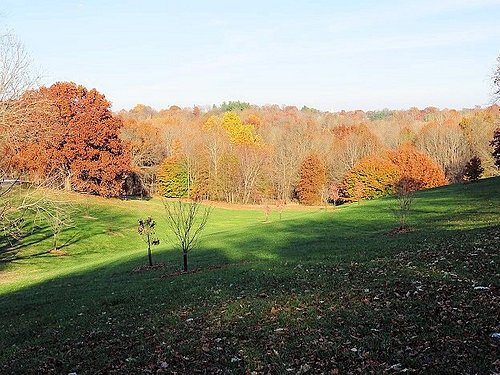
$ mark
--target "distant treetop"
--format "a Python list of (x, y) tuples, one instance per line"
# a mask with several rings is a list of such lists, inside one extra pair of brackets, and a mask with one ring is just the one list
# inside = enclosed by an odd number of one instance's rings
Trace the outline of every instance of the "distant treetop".
[(389, 118), (394, 114), (394, 111), (385, 108), (381, 110), (369, 111), (367, 112), (367, 116), (371, 121), (388, 119)]
[(227, 102), (223, 102), (220, 106), (221, 111), (226, 112), (232, 112), (241, 111), (243, 110), (251, 107), (251, 104), (247, 102), (234, 101), (231, 101)]

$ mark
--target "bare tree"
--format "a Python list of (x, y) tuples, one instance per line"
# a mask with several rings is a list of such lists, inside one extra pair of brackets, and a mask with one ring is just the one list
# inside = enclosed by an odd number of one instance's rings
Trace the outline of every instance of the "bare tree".
[(257, 184), (263, 168), (267, 160), (268, 156), (267, 150), (261, 146), (253, 146), (243, 145), (237, 148), (238, 153), (238, 157), (240, 177), (239, 181), (240, 187), (240, 199), (243, 204), (248, 204), (253, 194), (257, 189)]
[(374, 153), (380, 148), (380, 144), (377, 138), (367, 127), (363, 126), (339, 127), (333, 130), (333, 136), (329, 152), (326, 156), (328, 179), (333, 182), (339, 183), (344, 176), (358, 161), (364, 157)]
[(34, 96), (24, 97), (29, 90), (35, 88), (39, 80), (39, 76), (35, 74), (32, 68), (32, 62), (22, 43), (11, 33), (0, 34), (0, 224), (3, 236), (14, 237), (22, 233), (21, 229), (27, 216), (37, 221), (43, 216), (53, 232), (53, 245), (57, 248), (57, 239), (61, 231), (69, 222), (69, 217), (65, 214), (67, 210), (58, 202), (48, 197), (42, 188), (47, 181), (34, 184), (21, 181), (22, 177), (18, 172), (12, 172), (13, 158), (16, 151), (25, 140), (36, 138), (37, 134), (45, 132), (43, 127), (32, 124), (31, 114), (44, 108), (49, 104)]
[(184, 272), (188, 272), (188, 253), (195, 247), (200, 236), (205, 227), (212, 210), (208, 205), (200, 209), (201, 204), (195, 201), (184, 202), (178, 200), (176, 201), (164, 201), (164, 205), (166, 213), (166, 218), (168, 226), (175, 238), (175, 243), (181, 250), (183, 254), (183, 268)]
[(13, 149), (19, 138), (22, 120), (27, 118), (27, 112), (31, 110), (31, 105), (20, 105), (18, 99), (28, 90), (34, 87), (39, 78), (32, 74), (31, 61), (21, 42), (11, 34), (0, 35), (0, 230), (2, 235), (10, 236), (17, 232), (19, 228), (17, 224), (20, 220), (19, 208), (14, 200), (16, 188), (20, 178), (18, 174), (12, 175), (11, 171), (12, 157), (7, 151)]
[(72, 216), (73, 207), (69, 202), (65, 202), (45, 199), (43, 204), (36, 207), (39, 213), (43, 216), (43, 220), (47, 223), (52, 235), (52, 250), (57, 251), (59, 250), (61, 246), (60, 241), (61, 233), (66, 229), (74, 227)]
[(0, 35), (0, 102), (6, 102), (14, 100), (18, 98), (26, 91), (34, 87), (39, 77), (32, 75), (31, 65), (31, 61), (22, 43), (16, 37), (11, 34)]
[[(2, 261), (18, 259), (18, 251), (14, 244), (31, 230), (39, 228), (46, 228), (52, 236), (52, 246), (48, 249), (36, 254), (28, 255), (32, 257), (58, 251), (63, 247), (67, 246), (78, 233), (76, 231), (72, 237), (66, 237), (65, 243), (60, 240), (65, 229), (74, 228), (73, 215), (76, 209), (73, 201), (52, 191), (41, 184), (29, 183), (25, 181), (17, 180), (13, 182), (9, 181), (7, 190), (2, 190), (0, 194), (0, 204), (2, 208), (0, 218), (0, 237), (3, 237), (4, 247), (2, 253)], [(48, 178), (45, 182), (49, 187), (52, 183)]]
[(492, 80), (493, 82), (493, 102), (497, 102), (500, 101), (500, 56), (498, 56), (497, 59), (497, 65), (493, 74)]
[(16, 206), (14, 191), (19, 180), (18, 178), (8, 179), (6, 171), (0, 169), (0, 238), (8, 239), (9, 240), (17, 237), (16, 235), (19, 231), (19, 223), (22, 217), (20, 216)]
[(430, 156), (445, 172), (447, 178), (451, 181), (456, 182), (460, 180), (463, 169), (465, 165), (470, 158), (470, 150), (465, 137), (460, 127), (456, 124), (448, 124), (430, 123), (423, 128), (418, 135), (416, 141), (416, 146)]
[(288, 126), (286, 127), (277, 127), (266, 129), (265, 139), (268, 143), (273, 145), (270, 163), (270, 178), (276, 193), (276, 198), (286, 203), (292, 195), (293, 187), (299, 180), (299, 175), (298, 171), (301, 159), (303, 160), (312, 147), (312, 141), (304, 134), (299, 126)]
[(26, 101), (20, 102), (19, 100), (25, 92), (36, 87), (39, 80), (39, 76), (33, 73), (32, 64), (31, 60), (23, 45), (14, 35), (7, 33), (0, 36), (0, 145), (2, 153), (1, 158), (5, 157), (4, 149), (12, 143), (17, 141), (21, 131), (25, 131), (28, 127), (22, 126), (24, 120), (28, 120), (27, 114), (34, 109), (35, 101), (30, 102)]
[[(21, 202), (16, 208), (22, 212), (24, 216), (30, 216), (35, 225), (39, 223), (47, 226), (51, 233), (52, 239), (52, 250), (56, 251), (67, 244), (68, 241), (61, 245), (59, 241), (62, 232), (67, 229), (74, 227), (73, 216), (76, 209), (73, 201), (69, 199), (51, 191), (43, 186), (32, 184), (24, 189)], [(49, 187), (51, 182), (46, 182)]]

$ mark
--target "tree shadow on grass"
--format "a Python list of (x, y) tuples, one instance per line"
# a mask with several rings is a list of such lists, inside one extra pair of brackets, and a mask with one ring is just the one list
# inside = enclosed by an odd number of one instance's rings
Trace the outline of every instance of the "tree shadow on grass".
[[(390, 260), (402, 251), (409, 252), (413, 248), (421, 248), (417, 242), (408, 240), (413, 234), (383, 238), (375, 245), (374, 238), (343, 245), (337, 242), (338, 238), (332, 234), (330, 224), (326, 223), (320, 234), (304, 233), (299, 237), (283, 236), (277, 243), (274, 235), (257, 237), (259, 225), (249, 231), (249, 238), (239, 240), (227, 234), (222, 239), (225, 246), (247, 249), (235, 257), (227, 257), (227, 248), (206, 247), (203, 240), (190, 257), (190, 267), (201, 271), (192, 273), (166, 277), (170, 272), (182, 268), (182, 253), (172, 250), (155, 252), (155, 261), (167, 263), (165, 268), (148, 272), (133, 272), (134, 268), (147, 262), (146, 253), (127, 260), (112, 263), (31, 286), (3, 296), (0, 301), (0, 317), (5, 329), (0, 342), (4, 360), (15, 364), (19, 370), (37, 369), (52, 358), (57, 358), (63, 364), (60, 372), (73, 370), (83, 359), (85, 368), (95, 370), (118, 363), (126, 363), (126, 359), (134, 353), (150, 358), (147, 350), (158, 344), (149, 324), (154, 324), (162, 333), (157, 340), (188, 339), (177, 331), (171, 335), (160, 327), (183, 327), (189, 319), (203, 319), (204, 314), (210, 315), (210, 311), (236, 309), (235, 314), (245, 314), (244, 308), (240, 313), (238, 306), (252, 300), (252, 308), (270, 309), (276, 301), (283, 303), (299, 298), (309, 300), (307, 289), (315, 293), (324, 293), (332, 288), (339, 288), (337, 293), (346, 293), (350, 286), (333, 280), (330, 286), (328, 279), (351, 274), (346, 271), (374, 260)], [(490, 233), (491, 227), (462, 231), (452, 230), (452, 238), (460, 233), (471, 240)], [(301, 223), (280, 223), (288, 233), (294, 233), (304, 226), (312, 227), (320, 225), (321, 220), (312, 220)], [(437, 235), (426, 238), (425, 243), (437, 246), (450, 241)], [(120, 340), (136, 342), (143, 349), (121, 347)], [(115, 337), (122, 352), (116, 352), (109, 340)], [(247, 345), (256, 345), (252, 350), (260, 351), (259, 342), (247, 340)], [(266, 248), (273, 256), (263, 258), (261, 248)], [(190, 353), (197, 348), (185, 349), (174, 347), (181, 352)], [(361, 281), (353, 281), (357, 289), (365, 287)], [(77, 346), (80, 341), (86, 342), (87, 348)], [(226, 335), (224, 328), (220, 326), (221, 335)], [(239, 324), (236, 315), (232, 324)], [(202, 333), (191, 333), (201, 338)], [(358, 311), (361, 319), (365, 312)], [(98, 351), (106, 354), (99, 358)], [(351, 302), (350, 309), (357, 309)], [(40, 345), (47, 349), (39, 350)]]
[[(116, 232), (125, 228), (132, 228), (135, 222), (135, 218), (130, 215), (120, 215), (111, 210), (95, 209), (89, 213), (83, 206), (72, 215), (76, 219), (78, 216), (78, 226), (74, 225), (63, 229), (58, 236), (58, 249), (64, 249), (83, 241), (92, 241), (93, 237), (107, 233)], [(39, 222), (34, 225), (28, 221), (22, 227), (19, 236), (10, 240), (4, 237), (0, 241), (0, 271), (5, 268), (8, 263), (14, 262), (47, 255), (52, 248), (52, 244), (53, 232), (48, 224)]]
[[(209, 226), (197, 249), (189, 255), (189, 268), (203, 271), (171, 277), (165, 275), (180, 269), (182, 264), (182, 253), (164, 245), (153, 253), (154, 261), (166, 263), (165, 269), (148, 272), (133, 272), (134, 268), (147, 262), (145, 249), (131, 253), (126, 257), (107, 260), (103, 251), (103, 263), (11, 292), (0, 297), (0, 317), (4, 330), (0, 342), (0, 358), (20, 372), (36, 372), (55, 359), (61, 362), (59, 372), (111, 369), (114, 365), (133, 366), (135, 361), (147, 361), (158, 352), (173, 362), (177, 360), (189, 369), (189, 361), (182, 356), (202, 355), (203, 334), (237, 337), (230, 327), (238, 326), (239, 316), (245, 316), (245, 299), (252, 299), (251, 309), (269, 310), (276, 302), (286, 303), (298, 298), (311, 300), (310, 294), (330, 290), (348, 299), (337, 302), (343, 308), (361, 306), (362, 300), (351, 301), (348, 291), (354, 286), (356, 291), (364, 291), (364, 279), (354, 279), (353, 271), (362, 263), (368, 267), (371, 261), (380, 261), (381, 265), (374, 271), (376, 283), (397, 283), (398, 269), (393, 270), (392, 278), (377, 275), (387, 262), (402, 252), (409, 254), (431, 248), (435, 257), (441, 245), (455, 245), (460, 249), (479, 238), (491, 236), (498, 227), (498, 222), (482, 222), (471, 228), (450, 223), (449, 209), (456, 207), (452, 200), (425, 200), (417, 206), (414, 219), (418, 232), (387, 236), (386, 232), (398, 224), (387, 208), (387, 202), (367, 202), (349, 209), (303, 215), (266, 224), (258, 223), (228, 230), (218, 227), (211, 234)], [(461, 208), (471, 215), (499, 215), (483, 201), (478, 207), (477, 199), (471, 199)], [(204, 319), (234, 311), (227, 328), (219, 324), (215, 333), (205, 331)], [(107, 222), (85, 224), (86, 241), (90, 241), (106, 231)], [(267, 342), (242, 337), (242, 342), (265, 357)], [(110, 212), (106, 220), (117, 221), (117, 228), (132, 228), (133, 215), (118, 219)], [(237, 354), (241, 344), (228, 344), (227, 366)], [(398, 319), (398, 309), (393, 310), (383, 307), (380, 314), (388, 314), (393, 319)], [(357, 316), (361, 322), (375, 312), (364, 310)], [(197, 330), (189, 330), (190, 319), (200, 322)], [(246, 336), (261, 323), (257, 321), (246, 328)], [(429, 299), (422, 313), (435, 307)], [(468, 207), (467, 203), (480, 208), (481, 213)], [(171, 354), (175, 347), (181, 359)], [(271, 333), (280, 326), (270, 325)], [(404, 282), (411, 286), (414, 279)], [(409, 306), (400, 304), (401, 311)]]

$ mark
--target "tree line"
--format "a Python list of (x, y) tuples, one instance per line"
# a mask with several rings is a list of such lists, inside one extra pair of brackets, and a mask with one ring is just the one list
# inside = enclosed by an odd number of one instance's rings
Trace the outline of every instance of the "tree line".
[(2, 39), (3, 58), (10, 69), (2, 72), (4, 82), (0, 99), (0, 168), (2, 175), (34, 181), (49, 181), (52, 187), (111, 197), (126, 194), (143, 195), (160, 194), (167, 197), (185, 197), (246, 204), (296, 201), (305, 204), (337, 203), (392, 194), (401, 178), (412, 178), (414, 189), (425, 188), (498, 175), (499, 105), (459, 110), (434, 108), (399, 110), (326, 112), (306, 107), (268, 105), (258, 106), (239, 101), (229, 102), (209, 108), (172, 106), (158, 111), (141, 103), (131, 109), (113, 113), (109, 102), (102, 93), (71, 82), (59, 82), (47, 87), (37, 87), (25, 72), (26, 58), (15, 51), (20, 45), (11, 39)]
[(123, 122), (121, 138), (130, 145), (132, 165), (140, 175), (146, 189), (171, 197), (192, 197), (236, 203), (261, 203), (269, 200), (287, 202), (294, 200), (308, 204), (367, 198), (392, 193), (399, 178), (408, 176), (420, 181), (419, 185), (426, 188), (471, 179), (470, 168), (471, 160), (479, 161), (483, 177), (498, 175), (491, 143), (499, 120), (499, 108), (496, 104), (489, 107), (464, 110), (412, 109), (404, 111), (381, 111), (323, 112), (308, 108), (269, 106), (260, 107), (240, 102), (232, 102), (208, 109), (171, 107), (165, 110), (157, 111), (145, 105), (138, 105), (129, 111), (121, 111), (119, 115)]
[(187, 197), (246, 204), (279, 201), (286, 203), (293, 200), (308, 204), (354, 200), (390, 194), (401, 176), (414, 177), (422, 187), (431, 187), (468, 180), (467, 168), (473, 159), (479, 161), (483, 177), (498, 175), (492, 143), (499, 119), (498, 105), (466, 110), (411, 109), (403, 111), (379, 111), (323, 112), (308, 108), (269, 106), (260, 107), (238, 102), (228, 103), (209, 109), (172, 107), (159, 111), (140, 104), (128, 111), (112, 113), (109, 102), (100, 92), (69, 82), (60, 82), (51, 86), (26, 91), (18, 99), (2, 103), (2, 107), (10, 107), (11, 111), (4, 111), (3, 129), (8, 136), (2, 143), (2, 168), (12, 175), (19, 174), (30, 180), (50, 180), (53, 186), (109, 197), (124, 194), (160, 194), (167, 197)]

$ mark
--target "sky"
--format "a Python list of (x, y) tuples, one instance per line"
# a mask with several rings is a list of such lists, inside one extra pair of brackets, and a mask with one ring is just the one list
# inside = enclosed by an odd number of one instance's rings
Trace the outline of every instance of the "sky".
[(58, 81), (72, 81), (100, 91), (113, 103), (113, 110), (129, 109), (139, 102), (160, 109), (175, 105), (186, 107), (195, 105), (206, 106), (232, 100), (244, 101), (259, 105), (269, 104), (306, 106), (328, 111), (349, 110), (400, 109), (432, 106), (457, 109), (489, 105), (491, 98), (491, 76), (500, 52), (500, 0), (339, 1), (327, 0), (178, 1), (128, 0), (119, 1), (91, 0), (42, 1), (32, 0), (1, 0), (0, 5), (0, 32), (13, 32), (24, 44), (36, 69), (42, 72), (42, 83), (48, 85)]

